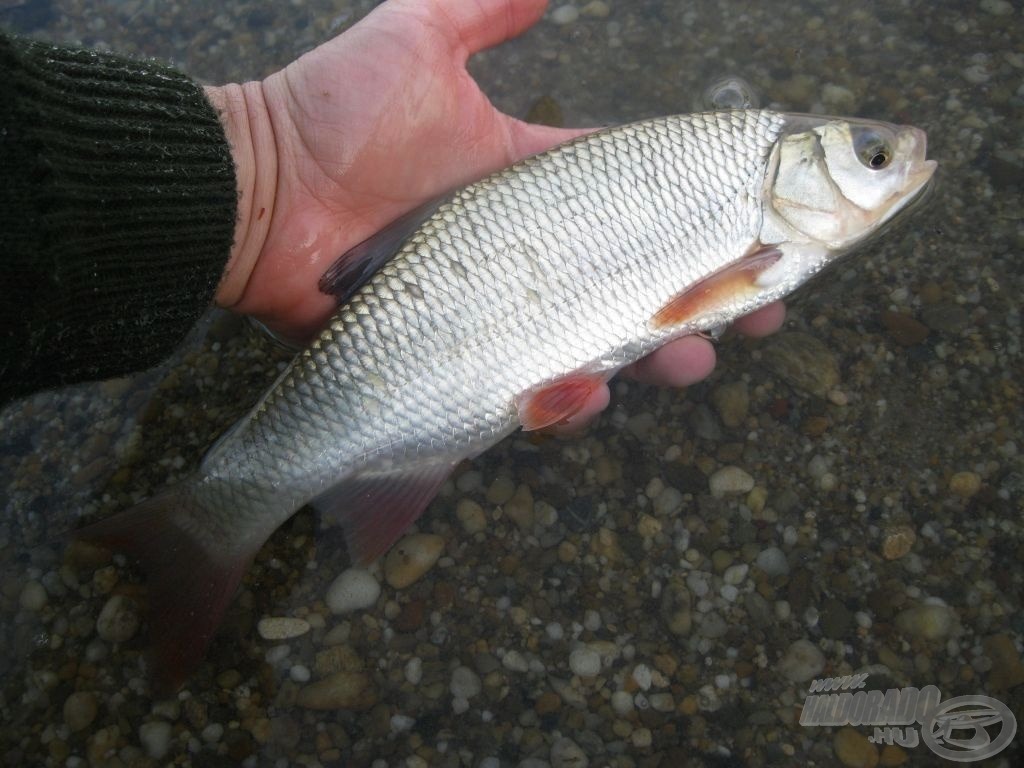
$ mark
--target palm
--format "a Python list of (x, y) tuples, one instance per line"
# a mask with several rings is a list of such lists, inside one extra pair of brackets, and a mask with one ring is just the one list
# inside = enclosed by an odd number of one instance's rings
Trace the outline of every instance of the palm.
[[(289, 336), (306, 335), (320, 327), (334, 305), (315, 290), (319, 277), (337, 256), (414, 206), (441, 193), (579, 133), (525, 124), (497, 111), (465, 70), (465, 59), (487, 39), (467, 39), (466, 31), (422, 1), (387, 3), (342, 36), (322, 46), (266, 80), (264, 91), (279, 150), (279, 183), (272, 225), (260, 261), (250, 281), (249, 291), (262, 292), (265, 283), (269, 300), (258, 314), (265, 323)], [(486, 33), (497, 40), (507, 36), (492, 27)]]

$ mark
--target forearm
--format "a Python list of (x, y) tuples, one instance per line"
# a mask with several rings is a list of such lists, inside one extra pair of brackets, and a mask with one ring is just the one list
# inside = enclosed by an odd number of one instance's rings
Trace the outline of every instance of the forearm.
[(121, 374), (153, 365), (170, 353), (209, 303), (227, 262), (235, 229), (237, 189), (233, 162), (221, 124), (200, 88), (182, 74), (157, 64), (28, 42), (0, 35), (0, 67), (5, 74), (0, 86), (0, 164), (6, 171), (0, 199), (0, 220), (5, 276), (0, 300), (0, 401), (46, 387)]

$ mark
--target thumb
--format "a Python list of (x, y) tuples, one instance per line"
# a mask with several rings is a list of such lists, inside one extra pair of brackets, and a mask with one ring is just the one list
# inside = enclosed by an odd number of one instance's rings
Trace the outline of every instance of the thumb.
[(438, 0), (435, 6), (440, 15), (449, 21), (455, 34), (465, 49), (468, 56), (517, 36), (537, 22), (546, 9), (547, 0)]

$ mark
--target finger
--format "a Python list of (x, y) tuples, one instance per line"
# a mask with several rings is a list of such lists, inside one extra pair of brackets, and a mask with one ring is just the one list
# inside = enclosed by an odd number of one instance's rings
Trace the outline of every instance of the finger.
[(714, 367), (716, 358), (714, 347), (705, 339), (695, 336), (686, 336), (671, 342), (656, 350), (649, 355), (624, 369), (623, 373), (646, 383), (667, 386), (688, 386), (701, 380), (710, 374)]
[(543, 429), (545, 433), (561, 436), (568, 436), (577, 434), (585, 428), (589, 422), (608, 406), (610, 399), (610, 392), (607, 385), (602, 385), (593, 392), (580, 410), (567, 419)]
[(754, 337), (766, 336), (779, 330), (782, 326), (785, 319), (786, 310), (784, 305), (780, 300), (767, 305), (750, 314), (735, 320), (734, 327), (737, 331), (747, 336)]
[(513, 161), (541, 152), (555, 145), (588, 133), (596, 129), (558, 128), (524, 122), (506, 115), (507, 124), (512, 150), (515, 154)]
[(452, 24), (456, 35), (466, 50), (467, 56), (501, 43), (524, 32), (542, 16), (547, 6), (547, 0), (440, 0), (436, 7)]

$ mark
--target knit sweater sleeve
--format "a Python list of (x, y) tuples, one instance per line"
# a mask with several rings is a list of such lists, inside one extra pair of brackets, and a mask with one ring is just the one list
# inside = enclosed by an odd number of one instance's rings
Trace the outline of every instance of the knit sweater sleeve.
[(159, 64), (0, 36), (0, 261), (0, 403), (39, 389), (140, 370), (159, 362), (175, 348), (210, 301), (228, 258), (235, 225), (237, 191), (230, 149), (217, 116), (198, 85), (179, 72)]

